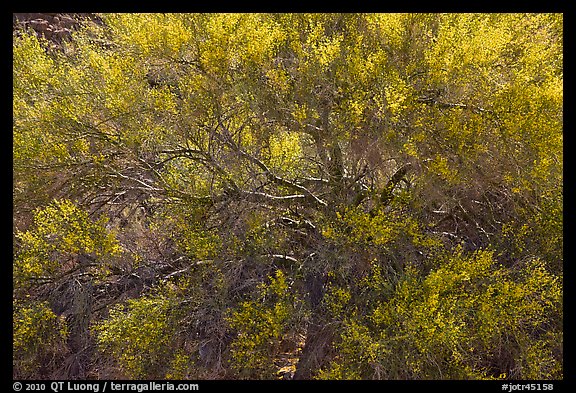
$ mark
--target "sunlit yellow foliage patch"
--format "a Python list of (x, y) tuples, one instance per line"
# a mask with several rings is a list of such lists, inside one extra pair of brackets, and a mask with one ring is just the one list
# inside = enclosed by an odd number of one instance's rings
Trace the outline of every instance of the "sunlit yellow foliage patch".
[(105, 353), (118, 361), (121, 368), (132, 378), (139, 378), (151, 372), (153, 367), (159, 362), (163, 364), (164, 357), (168, 357), (168, 344), (171, 338), (171, 333), (167, 322), (169, 301), (162, 297), (141, 297), (143, 298), (128, 300), (126, 310), (123, 305), (118, 305), (110, 310), (109, 318), (94, 326), (99, 347)]
[(273, 361), (278, 352), (278, 347), (289, 327), (289, 322), (295, 306), (295, 300), (291, 294), (287, 278), (281, 270), (277, 270), (274, 276), (270, 277), (270, 283), (259, 285), (259, 299), (242, 303), (239, 308), (232, 310), (228, 318), (229, 326), (238, 333), (231, 346), (232, 360), (232, 365), (241, 377), (250, 377), (256, 375), (265, 375), (269, 378), (273, 377), (274, 366)]
[(302, 148), (299, 134), (294, 132), (286, 132), (271, 136), (269, 144), (270, 154), (270, 164), (272, 168), (279, 171), (279, 173), (291, 173), (298, 169), (299, 160), (302, 156)]
[(108, 14), (104, 16), (106, 22), (110, 27), (119, 41), (126, 44), (131, 45), (133, 50), (138, 54), (145, 57), (153, 53), (161, 53), (168, 57), (177, 57), (190, 41), (192, 34), (182, 19), (173, 14), (161, 14), (131, 13), (129, 14)]
[(23, 302), (18, 301), (14, 303), (13, 314), (13, 364), (33, 376), (41, 365), (42, 358), (45, 356), (55, 356), (57, 352), (63, 350), (67, 336), (67, 328), (64, 320), (53, 313), (46, 302), (34, 303), (27, 304)]
[(101, 264), (100, 269), (106, 268), (105, 259), (118, 254), (121, 250), (113, 232), (109, 232), (104, 228), (107, 220), (104, 216), (94, 223), (87, 213), (68, 200), (57, 200), (43, 209), (37, 209), (34, 218), (35, 227), (27, 231), (16, 233), (20, 243), (19, 251), (14, 263), (14, 277), (18, 280), (23, 280), (35, 277), (48, 276), (55, 274), (61, 266), (68, 260), (79, 254), (93, 255), (96, 261)]
[[(535, 329), (543, 329), (550, 317), (560, 312), (561, 296), (561, 283), (545, 269), (541, 261), (533, 260), (526, 263), (521, 274), (514, 274), (495, 263), (492, 252), (483, 250), (469, 255), (457, 250), (441, 263), (440, 267), (423, 276), (419, 276), (412, 269), (397, 286), (391, 299), (378, 302), (367, 319), (353, 316), (347, 322), (339, 345), (344, 356), (338, 358), (332, 366), (320, 375), (326, 378), (361, 378), (374, 372), (381, 373), (383, 378), (474, 378), (492, 378), (487, 369), (489, 359), (476, 357), (474, 353), (496, 354), (503, 337), (514, 337), (521, 341)], [(536, 371), (535, 357), (525, 357), (521, 350), (513, 354), (525, 365), (515, 377), (554, 378), (559, 370), (558, 360), (549, 355), (558, 344), (557, 340), (541, 340), (534, 348), (546, 354), (549, 365)], [(386, 298), (391, 293), (384, 290)]]

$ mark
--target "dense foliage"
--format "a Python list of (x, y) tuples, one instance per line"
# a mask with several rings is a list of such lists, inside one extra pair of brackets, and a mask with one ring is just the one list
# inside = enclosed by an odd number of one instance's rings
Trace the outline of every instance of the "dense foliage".
[(26, 30), (14, 35), (13, 46), (13, 273), (13, 374), (15, 378), (440, 379), (562, 379), (563, 187), (563, 23), (561, 14), (101, 14), (102, 24), (87, 23), (56, 47)]

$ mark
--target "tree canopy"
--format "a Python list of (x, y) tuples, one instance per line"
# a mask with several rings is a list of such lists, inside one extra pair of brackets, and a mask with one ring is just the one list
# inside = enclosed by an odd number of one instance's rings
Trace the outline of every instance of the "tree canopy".
[(99, 14), (102, 24), (84, 22), (56, 47), (30, 30), (20, 30), (13, 38), (13, 333), (13, 372), (14, 378), (255, 379), (562, 379), (563, 340), (563, 20), (561, 14), (253, 14)]

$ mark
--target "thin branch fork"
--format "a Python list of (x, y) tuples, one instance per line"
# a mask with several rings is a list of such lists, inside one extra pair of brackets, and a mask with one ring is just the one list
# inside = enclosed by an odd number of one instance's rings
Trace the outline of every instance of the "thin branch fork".
[[(263, 194), (275, 199), (299, 199), (303, 197), (311, 199), (320, 206), (326, 207), (327, 203), (319, 198), (306, 188), (303, 186), (276, 175), (267, 167), (267, 165), (257, 158), (242, 149), (229, 138), (221, 138), (223, 142), (244, 158), (260, 168), (269, 180), (276, 184), (284, 186), (300, 192), (304, 195), (295, 195), (287, 197), (275, 197), (267, 194)], [(261, 194), (263, 193), (251, 193), (254, 194)], [(227, 129), (225, 129), (227, 133), (229, 133)]]
[(165, 190), (158, 188), (154, 187), (147, 183), (139, 179), (128, 176), (121, 173), (115, 170), (113, 170), (113, 175), (110, 176), (114, 177), (118, 177), (135, 182), (143, 186), (143, 190), (159, 192), (163, 192)]

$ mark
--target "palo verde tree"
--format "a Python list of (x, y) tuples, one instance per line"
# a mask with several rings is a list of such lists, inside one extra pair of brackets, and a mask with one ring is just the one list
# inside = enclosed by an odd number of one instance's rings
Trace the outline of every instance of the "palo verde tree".
[[(15, 36), (13, 54), (15, 301), (19, 315), (15, 320), (15, 375), (54, 377), (66, 367), (68, 377), (188, 378), (537, 379), (562, 377), (562, 96), (562, 14), (101, 14), (102, 24), (86, 24), (55, 50), (26, 30)], [(82, 324), (63, 320), (76, 306), (58, 301), (65, 291), (84, 301)], [(21, 343), (34, 337), (60, 337), (53, 346), (25, 352)], [(36, 330), (24, 330), (32, 317), (43, 320)]]

